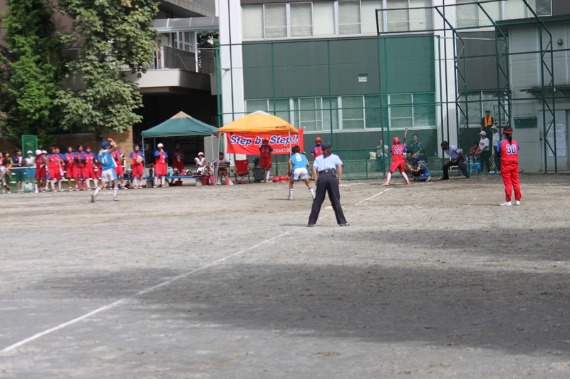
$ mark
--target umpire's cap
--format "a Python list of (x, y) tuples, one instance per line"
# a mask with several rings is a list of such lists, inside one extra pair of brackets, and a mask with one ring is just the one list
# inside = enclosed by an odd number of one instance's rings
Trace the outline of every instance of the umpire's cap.
[(321, 146), (323, 150), (332, 148), (332, 144), (330, 142), (326, 141), (322, 142)]

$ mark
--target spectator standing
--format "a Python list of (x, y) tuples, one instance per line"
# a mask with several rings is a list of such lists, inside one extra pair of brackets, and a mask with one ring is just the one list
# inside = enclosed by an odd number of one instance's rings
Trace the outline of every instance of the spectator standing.
[(491, 158), (490, 144), (489, 140), (485, 131), (480, 131), (480, 139), (477, 151), (479, 155), (481, 164), (481, 171), (483, 171), (483, 167), (487, 168), (487, 173), (490, 173), (491, 169), (490, 168), (490, 156)]
[(321, 137), (316, 137), (315, 140), (315, 144), (311, 149), (311, 155), (315, 160), (318, 156), (322, 155), (322, 147), (321, 145), (322, 141)]
[(178, 175), (184, 176), (185, 175), (184, 164), (184, 153), (179, 143), (176, 143), (175, 148), (173, 152), (172, 159), (172, 164), (174, 171), (175, 175), (177, 170), (178, 172), (177, 176)]
[(303, 180), (313, 199), (315, 199), (315, 194), (314, 190), (311, 186), (309, 181), (310, 177), (307, 168), (309, 164), (307, 159), (305, 155), (300, 153), (300, 147), (295, 145), (292, 149), (292, 154), (288, 162), (288, 170), (290, 178), (289, 183), (289, 191), (288, 200), (293, 200), (294, 182), (296, 181)]
[(154, 183), (153, 188), (159, 186), (163, 188), (166, 186), (165, 179), (166, 174), (167, 176), (168, 169), (167, 165), (168, 155), (163, 149), (164, 145), (160, 142), (157, 146), (157, 149), (154, 153), (155, 160), (154, 171)]
[(31, 150), (27, 150), (27, 157), (24, 159), (26, 168), (26, 175), (28, 183), (32, 183), (35, 177), (35, 159), (34, 154)]
[(78, 190), (78, 186), (77, 181), (75, 178), (75, 159), (76, 155), (73, 151), (73, 147), (68, 145), (66, 152), (63, 157), (64, 165), (65, 177), (67, 181), (68, 190), (73, 192), (73, 188), (71, 182), (72, 179), (75, 179), (75, 189)]
[(133, 179), (133, 189), (141, 189), (143, 180), (144, 172), (144, 153), (140, 149), (140, 145), (134, 145), (134, 151), (130, 153), (131, 165), (131, 175)]
[(35, 191), (36, 192), (43, 192), (46, 190), (47, 182), (47, 152), (44, 150), (36, 150), (35, 154), (36, 154), (35, 162), (36, 166), (36, 172), (35, 176), (37, 181), (37, 185)]
[(4, 157), (7, 155), (9, 156), (9, 154), (5, 153), (0, 153), (0, 177), (4, 193), (8, 193), (11, 192), (11, 188), (7, 183), (7, 177), (10, 173), (11, 161)]
[(454, 145), (450, 145), (448, 141), (443, 141), (440, 145), (446, 154), (450, 157), (450, 161), (443, 165), (443, 176), (441, 180), (449, 180), (449, 171), (450, 167), (454, 166), (458, 166), (462, 173), (466, 178), (471, 178), (467, 170), (466, 165), (463, 158), (463, 151), (455, 146)]
[[(53, 192), (60, 191), (62, 190), (61, 185), (62, 178), (61, 171), (61, 156), (57, 151), (57, 147), (53, 146), (51, 150), (53, 151), (48, 156), (48, 171), (50, 179), (50, 187)], [(57, 183), (57, 188), (55, 186)]]
[(117, 179), (119, 183), (118, 185), (120, 189), (124, 188), (124, 154), (118, 149), (114, 149), (111, 153), (112, 156), (116, 163), (115, 171), (117, 175)]
[(492, 147), (494, 162), (494, 168), (492, 173), (499, 172), (500, 174), (500, 164), (501, 162), (497, 148), (500, 139), (500, 135), (496, 127), (492, 125), (491, 129), (493, 134), (492, 137)]
[(272, 153), (273, 149), (269, 144), (269, 140), (263, 137), (262, 144), (259, 149), (260, 153), (260, 167), (265, 168), (265, 182), (269, 182), (270, 172), (272, 165)]
[(99, 180), (101, 173), (101, 165), (96, 154), (92, 152), (91, 146), (87, 145), (84, 152), (82, 146), (77, 150), (81, 151), (81, 162), (83, 163), (82, 174), (82, 182), (84, 190), (90, 190), (91, 186), (90, 181), (93, 180), (94, 184), (93, 189), (97, 188)]
[(21, 149), (16, 149), (15, 154), (13, 158), (13, 163), (14, 179), (17, 185), (17, 191), (20, 192), (24, 191), (22, 187), (26, 172), (25, 168), (25, 164)]
[(491, 114), (490, 110), (485, 110), (485, 114), (482, 118), (480, 123), (481, 127), (481, 131), (485, 131), (487, 135), (491, 135), (491, 128), (494, 124), (494, 119), (491, 115)]
[(499, 205), (503, 206), (512, 206), (511, 197), (514, 189), (515, 201), (515, 205), (521, 205), (522, 194), (521, 193), (519, 178), (519, 171), (518, 156), (520, 148), (517, 141), (512, 138), (512, 129), (506, 127), (503, 131), (504, 139), (498, 142), (497, 150), (500, 156), (501, 162), (501, 174), (505, 188), (505, 202)]
[(426, 159), (425, 151), (423, 147), (423, 142), (422, 142), (417, 134), (414, 134), (408, 148), (413, 158), (413, 156), (417, 156), (420, 161), (425, 161)]
[(318, 219), (322, 204), (327, 193), (334, 211), (336, 219), (339, 226), (349, 226), (345, 218), (342, 207), (340, 203), (340, 196), (339, 185), (342, 179), (342, 175), (343, 163), (339, 157), (332, 153), (332, 145), (327, 142), (322, 143), (323, 154), (314, 160), (313, 167), (313, 175), (316, 185), (316, 192), (308, 222), (308, 227), (314, 227)]

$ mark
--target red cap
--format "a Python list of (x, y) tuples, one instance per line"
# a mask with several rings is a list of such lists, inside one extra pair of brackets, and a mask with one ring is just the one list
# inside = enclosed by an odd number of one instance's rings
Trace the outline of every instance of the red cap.
[(396, 144), (400, 144), (400, 140), (399, 137), (393, 137), (393, 143)]

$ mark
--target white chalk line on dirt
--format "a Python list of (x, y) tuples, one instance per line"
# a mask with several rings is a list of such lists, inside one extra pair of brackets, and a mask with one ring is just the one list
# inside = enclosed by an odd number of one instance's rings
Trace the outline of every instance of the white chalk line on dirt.
[(390, 190), (390, 188), (388, 188), (367, 198), (364, 199), (354, 204), (357, 206), (367, 201), (374, 199), (374, 198), (383, 194)]
[(141, 290), (131, 297), (127, 297), (101, 307), (94, 310), (81, 316), (36, 334), (11, 345), (0, 351), (0, 353), (6, 353), (40, 338), (77, 323), (99, 313), (109, 310), (127, 302), (129, 300), (154, 291), (170, 284), (176, 281), (209, 268), (215, 265), (235, 257), (257, 248), (265, 244), (273, 242), (278, 239), (290, 234), (292, 232), (286, 232), (271, 238), (260, 242), (247, 248), (238, 251), (203, 266), (177, 276), (151, 287)]

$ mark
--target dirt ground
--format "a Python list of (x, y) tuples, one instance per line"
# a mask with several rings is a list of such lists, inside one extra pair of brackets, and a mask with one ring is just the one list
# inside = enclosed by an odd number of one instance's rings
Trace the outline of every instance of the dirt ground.
[(523, 206), (498, 207), (503, 200), (503, 186), (498, 175), (403, 185), (402, 178), (393, 178), (393, 186), (383, 188), (381, 181), (343, 182), (340, 196), (350, 227), (338, 227), (327, 199), (316, 227), (306, 228), (312, 199), (302, 183), (296, 184), (294, 201), (287, 201), (287, 183), (263, 183), (232, 186), (195, 186), (122, 191), (119, 202), (113, 202), (110, 191), (101, 194), (92, 205), (86, 192), (0, 195), (1, 218), (0, 273), (0, 378), (482, 378), (570, 378), (570, 176), (522, 176)]

